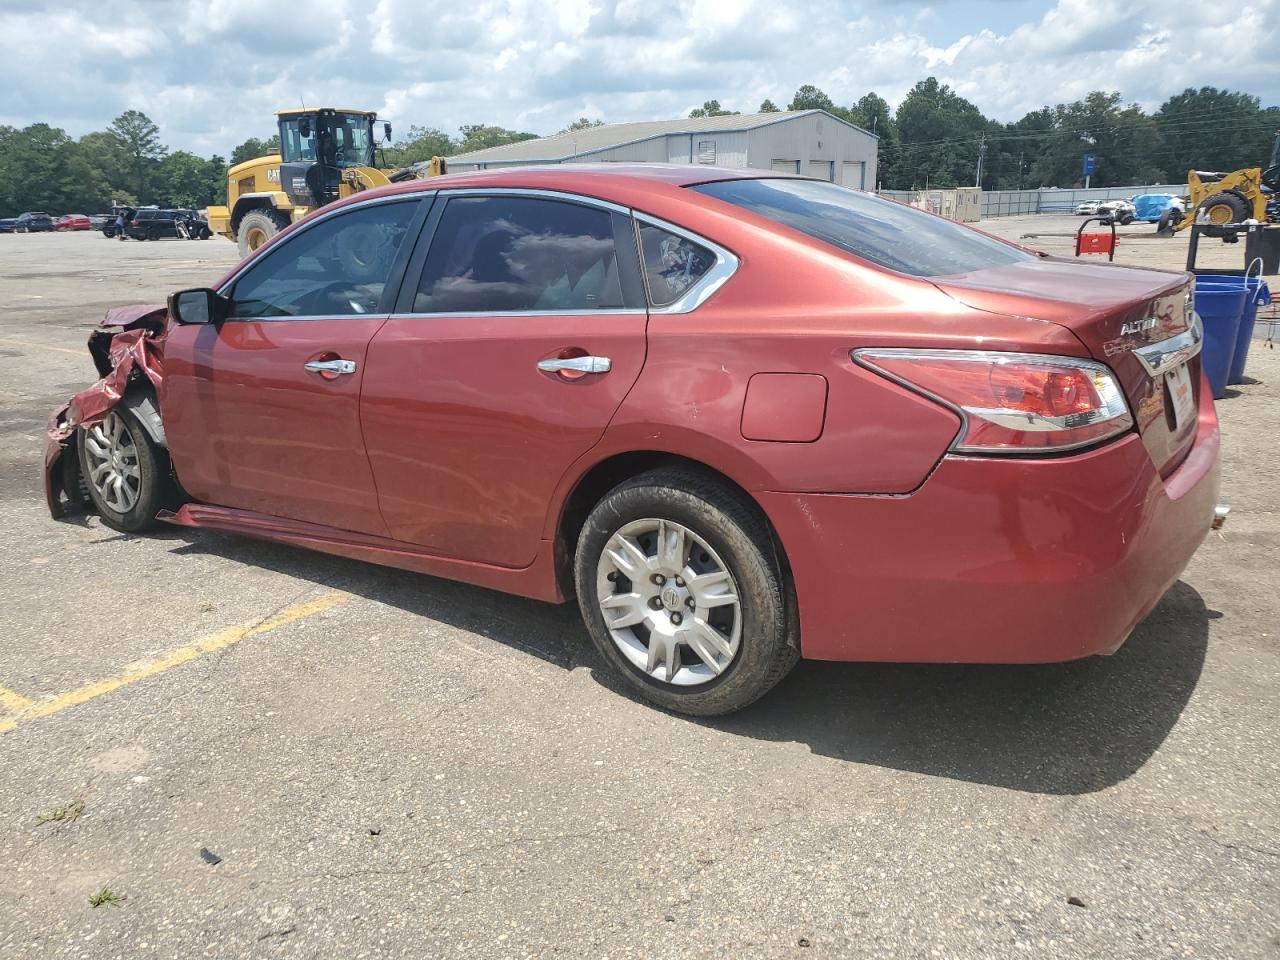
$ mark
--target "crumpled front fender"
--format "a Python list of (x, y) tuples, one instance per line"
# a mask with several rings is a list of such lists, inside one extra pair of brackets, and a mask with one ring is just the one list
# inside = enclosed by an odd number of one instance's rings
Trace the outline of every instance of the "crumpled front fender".
[(144, 380), (157, 390), (163, 378), (163, 345), (165, 338), (165, 306), (135, 305), (109, 310), (101, 327), (89, 337), (89, 350), (102, 377), (94, 384), (76, 394), (52, 412), (47, 426), (44, 462), (44, 483), (48, 508), (55, 520), (84, 507), (85, 499), (77, 458), (71, 446), (76, 429), (100, 422), (125, 397), (131, 383)]

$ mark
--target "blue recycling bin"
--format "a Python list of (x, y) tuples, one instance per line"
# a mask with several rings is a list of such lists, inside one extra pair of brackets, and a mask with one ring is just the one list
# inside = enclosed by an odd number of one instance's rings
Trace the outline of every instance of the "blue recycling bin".
[(1204, 324), (1204, 339), (1201, 357), (1202, 368), (1209, 382), (1213, 398), (1220, 399), (1225, 396), (1246, 298), (1246, 287), (1242, 277), (1239, 284), (1211, 282), (1201, 283), (1201, 277), (1197, 277), (1195, 292), (1195, 309)]
[(1245, 298), (1226, 384), (1237, 384), (1243, 381), (1245, 367), (1255, 325), (1258, 307), (1270, 303), (1271, 294), (1268, 285), (1259, 277), (1250, 277), (1231, 275), (1202, 274), (1197, 277), (1197, 290), (1202, 286), (1245, 291)]

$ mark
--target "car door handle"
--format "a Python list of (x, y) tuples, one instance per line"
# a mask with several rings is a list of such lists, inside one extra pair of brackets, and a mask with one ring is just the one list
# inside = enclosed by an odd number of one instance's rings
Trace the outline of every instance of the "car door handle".
[(333, 359), (331, 360), (317, 360), (309, 361), (304, 364), (304, 369), (309, 372), (332, 375), (343, 375), (354, 374), (358, 368), (355, 361), (344, 359)]
[(602, 374), (611, 370), (611, 359), (607, 357), (593, 356), (580, 356), (578, 357), (545, 359), (538, 362), (536, 367), (543, 372), (566, 372), (584, 374)]

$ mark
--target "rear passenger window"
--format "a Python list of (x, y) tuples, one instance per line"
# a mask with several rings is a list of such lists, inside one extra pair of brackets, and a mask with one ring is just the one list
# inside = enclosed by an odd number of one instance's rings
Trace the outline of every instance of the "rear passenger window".
[(656, 307), (668, 306), (676, 301), (700, 280), (715, 263), (716, 257), (711, 251), (690, 240), (653, 225), (640, 223), (639, 230), (645, 272), (651, 304)]
[(450, 198), (434, 234), (413, 307), (415, 313), (497, 313), (519, 311), (567, 312), (622, 308), (623, 301), (610, 212), (594, 207), (557, 200), (510, 196)]

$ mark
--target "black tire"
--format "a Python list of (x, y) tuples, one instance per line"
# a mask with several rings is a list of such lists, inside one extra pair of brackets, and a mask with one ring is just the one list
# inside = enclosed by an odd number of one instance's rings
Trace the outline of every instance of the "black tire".
[[(612, 489), (591, 509), (579, 536), (574, 558), (575, 582), (580, 610), (592, 640), (601, 657), (636, 695), (669, 711), (698, 716), (722, 715), (742, 709), (769, 691), (788, 673), (798, 658), (798, 623), (792, 591), (765, 520), (753, 503), (718, 480), (687, 469), (659, 469), (638, 476)], [(598, 565), (609, 539), (627, 524), (646, 519), (674, 521), (700, 537), (719, 557), (735, 582), (740, 608), (740, 630), (738, 651), (714, 678), (693, 686), (681, 686), (660, 680), (626, 658), (615, 642), (599, 608)]]
[(155, 444), (136, 415), (122, 404), (115, 407), (112, 412), (119, 417), (131, 440), (140, 477), (136, 501), (128, 511), (122, 512), (105, 500), (102, 493), (91, 479), (92, 459), (86, 448), (88, 432), (84, 427), (77, 431), (77, 451), (83, 484), (95, 509), (106, 526), (122, 532), (137, 533), (157, 526), (156, 515), (168, 500), (170, 491), (170, 466), (167, 451)]
[(147, 230), (146, 239), (150, 241), (156, 241), (160, 239), (161, 235), (158, 227), (152, 227)]
[[(1247, 219), (1251, 216), (1250, 206), (1244, 198), (1238, 194), (1230, 191), (1225, 191), (1206, 198), (1201, 204), (1199, 210), (1207, 212), (1211, 223), (1239, 223)], [(1220, 210), (1230, 210), (1230, 220), (1214, 220), (1215, 209)]]
[(1176, 231), (1176, 224), (1181, 222), (1182, 217), (1172, 208), (1168, 208), (1161, 213), (1157, 225), (1156, 231), (1158, 236), (1173, 236)]
[(1120, 224), (1126, 226), (1132, 224), (1135, 220), (1134, 214), (1124, 213), (1119, 220)]
[(245, 258), (262, 243), (250, 247), (250, 238), (259, 236), (259, 231), (265, 236), (261, 242), (265, 242), (289, 225), (285, 217), (273, 210), (256, 209), (248, 212), (242, 217), (237, 227), (237, 241), (240, 257)]

